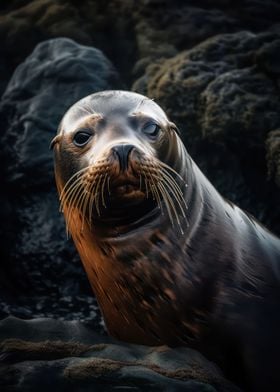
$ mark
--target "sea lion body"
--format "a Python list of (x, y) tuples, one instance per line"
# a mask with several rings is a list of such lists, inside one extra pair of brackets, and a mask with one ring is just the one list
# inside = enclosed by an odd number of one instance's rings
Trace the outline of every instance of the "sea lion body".
[[(92, 94), (75, 104), (64, 116), (54, 143), (56, 180), (66, 221), (100, 306), (109, 333), (119, 339), (134, 343), (153, 345), (166, 344), (174, 346), (187, 345), (198, 349), (219, 363), (229, 377), (253, 390), (264, 390), (268, 383), (276, 382), (278, 366), (280, 315), (280, 240), (240, 209), (222, 198), (191, 159), (178, 135), (175, 125), (169, 121), (160, 107), (146, 97), (133, 93), (118, 91)], [(81, 145), (86, 132), (91, 135), (85, 144)]]

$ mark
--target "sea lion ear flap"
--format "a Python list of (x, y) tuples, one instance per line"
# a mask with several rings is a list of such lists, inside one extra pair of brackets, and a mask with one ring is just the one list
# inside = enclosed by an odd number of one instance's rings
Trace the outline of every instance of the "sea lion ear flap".
[(56, 135), (52, 140), (50, 144), (49, 149), (53, 149), (55, 145), (55, 144), (59, 142), (61, 138), (61, 135)]
[(181, 132), (180, 131), (175, 124), (176, 123), (170, 122), (169, 121), (169, 125), (170, 129), (174, 130), (178, 135), (181, 135)]

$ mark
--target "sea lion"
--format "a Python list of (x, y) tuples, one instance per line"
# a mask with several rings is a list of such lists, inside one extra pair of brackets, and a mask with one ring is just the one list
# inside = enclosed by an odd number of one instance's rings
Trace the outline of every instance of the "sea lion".
[(139, 94), (122, 91), (105, 91), (88, 96), (71, 107), (61, 121), (57, 135), (53, 141), (55, 161), (55, 177), (68, 230), (72, 236), (101, 309), (109, 333), (118, 339), (139, 344), (154, 345), (167, 344), (172, 346), (185, 345), (198, 349), (221, 365), (228, 377), (253, 390), (263, 390), (276, 380), (280, 366), (278, 361), (280, 320), (280, 241), (253, 218), (223, 198), (209, 182), (189, 156), (181, 140), (175, 124), (170, 122), (163, 110), (152, 100)]

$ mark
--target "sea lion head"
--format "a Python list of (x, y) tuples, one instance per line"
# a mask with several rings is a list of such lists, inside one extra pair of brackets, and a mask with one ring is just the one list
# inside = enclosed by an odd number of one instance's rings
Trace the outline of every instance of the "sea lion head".
[(185, 203), (184, 196), (184, 158), (183, 147), (175, 124), (169, 121), (163, 110), (152, 100), (139, 94), (123, 91), (106, 91), (89, 95), (72, 106), (65, 114), (59, 126), (58, 133), (52, 142), (54, 148), (56, 180), (62, 207), (67, 223), (72, 219), (74, 212), (78, 213), (84, 224), (96, 229), (118, 227), (128, 230), (136, 224), (147, 224), (153, 219), (161, 214), (166, 214), (172, 222), (177, 221), (180, 227), (180, 215), (184, 214)]

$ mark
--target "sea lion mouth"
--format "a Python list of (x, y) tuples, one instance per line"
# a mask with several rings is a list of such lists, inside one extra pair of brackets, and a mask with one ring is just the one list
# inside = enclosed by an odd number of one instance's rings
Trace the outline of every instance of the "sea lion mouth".
[(106, 207), (102, 208), (95, 218), (95, 226), (108, 226), (121, 229), (127, 231), (138, 226), (146, 224), (152, 220), (160, 212), (157, 201), (153, 197), (151, 193), (140, 180), (139, 178), (127, 177), (120, 177), (112, 181), (110, 188), (110, 192), (104, 196)]
[(128, 202), (122, 205), (116, 203), (112, 203), (108, 208), (103, 210), (100, 216), (95, 217), (94, 223), (95, 227), (100, 228), (108, 227), (113, 229), (118, 230), (119, 233), (123, 232), (124, 233), (128, 232), (138, 227), (143, 226), (153, 221), (156, 217), (160, 215), (160, 210), (156, 202), (152, 199), (144, 199), (140, 202), (134, 202), (139, 199), (135, 197), (135, 198), (128, 200)]
[(134, 200), (137, 205), (137, 201), (140, 202), (145, 196), (144, 191), (138, 188), (140, 187), (137, 187), (131, 184), (124, 184), (118, 186), (114, 189), (112, 191), (111, 196), (111, 200), (115, 198), (116, 199), (122, 199), (124, 203), (130, 201)]
[(123, 179), (118, 179), (112, 182), (111, 191), (111, 195), (113, 195), (116, 197), (141, 197), (143, 194), (143, 189), (141, 189), (141, 187), (140, 180), (135, 178), (136, 179), (130, 178), (121, 178)]

